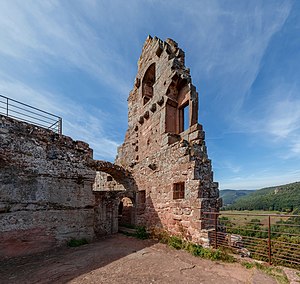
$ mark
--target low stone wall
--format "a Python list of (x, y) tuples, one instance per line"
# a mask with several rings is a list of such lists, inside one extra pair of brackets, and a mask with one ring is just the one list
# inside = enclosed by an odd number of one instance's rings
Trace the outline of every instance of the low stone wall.
[(94, 215), (95, 197), (92, 192), (92, 187), (96, 173), (86, 166), (92, 158), (92, 151), (86, 143), (78, 141), (74, 141), (69, 137), (57, 135), (50, 131), (8, 118), (1, 116), (0, 121), (0, 257), (18, 256), (43, 251), (62, 244), (73, 238), (85, 238), (89, 240), (94, 239)]

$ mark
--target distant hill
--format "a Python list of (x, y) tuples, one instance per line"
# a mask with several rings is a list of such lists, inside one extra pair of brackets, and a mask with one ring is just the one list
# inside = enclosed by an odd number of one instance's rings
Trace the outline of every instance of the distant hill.
[(300, 209), (300, 182), (296, 182), (294, 183), (266, 188), (265, 188), (252, 192), (248, 195), (237, 198), (230, 206), (226, 206), (226, 210), (264, 210), (287, 211), (292, 211), (296, 209), (296, 208)]
[(223, 206), (227, 206), (232, 204), (239, 198), (247, 195), (254, 192), (256, 190), (238, 190), (227, 189), (223, 190), (220, 190), (220, 196), (223, 200)]

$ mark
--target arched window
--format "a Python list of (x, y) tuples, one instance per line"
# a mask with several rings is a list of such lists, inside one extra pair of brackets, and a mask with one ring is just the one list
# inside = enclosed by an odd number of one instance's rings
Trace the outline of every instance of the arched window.
[(153, 86), (155, 82), (155, 63), (154, 63), (150, 65), (145, 74), (142, 81), (142, 89), (143, 105), (145, 105), (153, 96)]
[(190, 93), (189, 88), (185, 81), (184, 81), (179, 85), (178, 92), (178, 99), (177, 97), (178, 105), (178, 132), (180, 133), (188, 129), (190, 125), (190, 120), (189, 122), (190, 117), (189, 113)]
[(171, 133), (178, 134), (188, 129), (190, 125), (190, 108), (189, 110), (190, 104), (190, 90), (186, 80), (176, 80), (176, 82), (173, 81), (170, 85), (167, 91), (167, 96), (171, 99), (167, 101), (166, 110), (166, 132)]

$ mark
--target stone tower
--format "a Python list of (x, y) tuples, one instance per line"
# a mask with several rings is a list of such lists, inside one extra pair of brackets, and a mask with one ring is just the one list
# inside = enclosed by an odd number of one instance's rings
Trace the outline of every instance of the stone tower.
[(185, 54), (171, 38), (163, 41), (155, 37), (148, 36), (144, 44), (138, 63), (138, 69), (133, 88), (128, 97), (128, 127), (124, 143), (119, 147), (116, 163), (131, 172), (136, 184), (137, 191), (135, 200), (132, 200), (134, 210), (132, 223), (153, 228), (157, 227), (166, 230), (171, 234), (178, 235), (195, 242), (201, 242), (203, 234), (201, 230), (205, 229), (204, 223), (201, 219), (203, 211), (218, 211), (221, 204), (219, 197), (218, 183), (213, 182), (213, 174), (205, 143), (205, 135), (202, 127), (198, 122), (198, 94), (192, 83), (189, 69), (185, 67)]

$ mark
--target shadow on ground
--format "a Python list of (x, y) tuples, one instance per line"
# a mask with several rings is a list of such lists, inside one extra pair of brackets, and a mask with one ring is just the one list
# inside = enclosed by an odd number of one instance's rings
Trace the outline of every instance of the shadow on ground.
[(231, 264), (211, 261), (195, 257), (183, 250), (178, 251), (170, 248), (166, 245), (148, 240), (140, 240), (118, 234), (106, 239), (76, 248), (64, 248), (50, 252), (16, 259), (12, 259), (0, 262), (0, 283), (53, 283), (90, 284), (94, 283), (117, 284), (131, 284), (168, 283), (173, 284), (177, 283), (230, 284), (246, 283), (261, 284), (277, 284), (276, 280), (256, 269), (247, 269), (236, 263)]
[(17, 258), (0, 261), (0, 283), (65, 283), (81, 275), (100, 268), (109, 264), (117, 260), (154, 244), (153, 240), (147, 240), (143, 241), (118, 234), (106, 239), (103, 239), (93, 243), (74, 248), (65, 247), (51, 251), (24, 257)]

